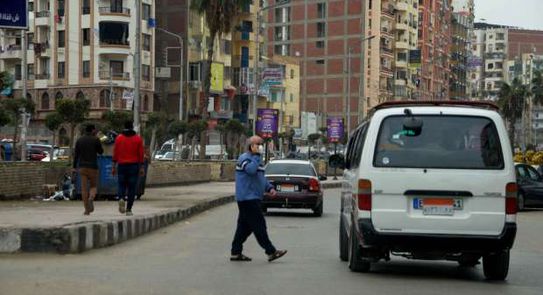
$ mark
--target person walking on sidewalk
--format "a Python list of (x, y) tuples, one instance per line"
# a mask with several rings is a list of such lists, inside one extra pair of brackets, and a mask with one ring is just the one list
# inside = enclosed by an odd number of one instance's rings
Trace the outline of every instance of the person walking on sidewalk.
[[(133, 129), (133, 121), (127, 121), (124, 125), (124, 131), (116, 137), (113, 155), (113, 160), (112, 175), (118, 174), (118, 186), (119, 212), (131, 216), (132, 214), (132, 209), (136, 193), (136, 189), (139, 176), (144, 176), (145, 172), (144, 167), (144, 148), (142, 139)], [(127, 201), (126, 206), (124, 199), (126, 195)]]
[(276, 192), (272, 185), (268, 182), (264, 175), (264, 168), (262, 164), (260, 156), (263, 150), (262, 139), (258, 136), (253, 136), (247, 140), (247, 151), (239, 157), (236, 165), (235, 180), (235, 195), (239, 211), (236, 230), (231, 249), (231, 261), (251, 261), (252, 259), (242, 254), (243, 244), (253, 232), (259, 244), (265, 251), (270, 262), (281, 257), (288, 252), (285, 250), (277, 250), (273, 245), (268, 236), (265, 219), (261, 207), (261, 201), (265, 192), (275, 196)]
[(73, 171), (79, 173), (81, 181), (81, 194), (85, 210), (83, 215), (88, 215), (94, 211), (94, 204), (93, 202), (96, 196), (98, 177), (98, 168), (97, 155), (103, 154), (103, 149), (100, 141), (96, 136), (96, 129), (94, 125), (90, 124), (85, 127), (85, 134), (77, 140), (75, 147), (73, 163)]

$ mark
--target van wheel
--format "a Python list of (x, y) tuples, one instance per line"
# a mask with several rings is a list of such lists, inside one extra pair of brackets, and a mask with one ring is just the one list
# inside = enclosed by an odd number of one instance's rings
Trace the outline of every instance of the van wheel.
[(342, 261), (348, 261), (349, 257), (349, 249), (348, 238), (345, 227), (340, 217), (339, 234), (339, 250), (340, 254), (339, 256)]
[(317, 217), (321, 217), (323, 213), (323, 202), (321, 202), (318, 206), (312, 209), (313, 211), (313, 215)]
[(362, 259), (361, 251), (362, 251), (355, 233), (354, 226), (351, 226), (351, 234), (349, 238), (349, 253), (348, 257), (350, 270), (354, 272), (368, 272), (370, 269), (370, 262), (366, 261)]
[(489, 254), (483, 257), (483, 269), (485, 277), (489, 280), (505, 280), (508, 274), (510, 255), (509, 250), (504, 250), (497, 253)]
[(523, 193), (521, 192), (519, 192), (517, 196), (517, 211), (523, 211), (525, 208), (525, 198)]

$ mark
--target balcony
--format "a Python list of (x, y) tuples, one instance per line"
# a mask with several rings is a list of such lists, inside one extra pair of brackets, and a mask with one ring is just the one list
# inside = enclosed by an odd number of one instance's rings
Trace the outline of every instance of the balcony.
[(409, 29), (408, 22), (409, 21), (405, 20), (401, 22), (397, 22), (396, 25), (396, 29), (402, 31), (407, 31)]
[(50, 73), (42, 73), (40, 74), (36, 74), (35, 77), (36, 80), (49, 80), (50, 78)]
[(381, 34), (387, 37), (393, 37), (392, 32), (394, 31), (390, 28), (386, 27), (381, 27)]
[(394, 76), (394, 71), (393, 73), (392, 69), (387, 66), (383, 65), (381, 65), (380, 68), (380, 72), (383, 76), (392, 77)]
[(125, 7), (120, 8), (114, 7), (99, 7), (99, 11), (101, 15), (106, 15), (110, 14), (119, 15), (130, 16), (131, 11), (130, 10), (129, 8), (123, 8)]
[(37, 57), (49, 57), (51, 56), (51, 52), (49, 42), (41, 42), (39, 43), (35, 43), (34, 46), (34, 55)]
[(503, 52), (486, 52), (485, 55), (485, 59), (504, 59), (505, 55)]
[(111, 72), (110, 74), (110, 71), (100, 71), (99, 74), (99, 78), (102, 80), (110, 80), (108, 79), (115, 80), (130, 80), (130, 73), (128, 72)]
[(395, 61), (395, 67), (398, 68), (407, 68), (408, 64), (407, 65), (407, 60), (403, 60), (397, 59)]
[(35, 25), (38, 26), (49, 26), (50, 18), (50, 12), (46, 10), (45, 10), (35, 13)]
[(395, 44), (395, 48), (400, 49), (405, 49), (405, 50), (409, 49), (409, 42), (408, 44), (407, 39), (399, 39), (401, 40), (397, 40)]
[(21, 45), (8, 45), (4, 51), (0, 53), (0, 59), (21, 59), (22, 57), (22, 50)]
[(394, 7), (391, 5), (385, 5), (387, 4), (383, 5), (382, 6), (381, 13), (382, 11), (382, 16), (389, 18), (394, 19)]
[(381, 48), (381, 53), (385, 55), (391, 56), (392, 57), (394, 56), (393, 51), (391, 48), (386, 47), (382, 45), (381, 44), (380, 50)]
[(401, 11), (408, 11), (408, 4), (405, 2), (398, 2), (396, 5), (396, 10)]

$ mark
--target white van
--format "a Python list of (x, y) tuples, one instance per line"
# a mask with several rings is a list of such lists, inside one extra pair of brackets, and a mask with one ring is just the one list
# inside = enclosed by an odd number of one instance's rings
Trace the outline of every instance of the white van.
[(517, 188), (511, 146), (504, 123), (494, 104), (481, 102), (391, 102), (378, 105), (366, 120), (351, 133), (345, 155), (333, 155), (330, 159), (330, 167), (344, 168), (341, 203), (340, 234), (340, 259), (349, 261), (349, 268), (354, 271), (369, 271), (371, 264), (382, 259), (389, 260), (391, 254), (414, 259), (441, 259), (458, 261), (461, 266), (476, 266), (482, 256), (484, 273), (487, 278), (501, 280), (506, 278), (509, 266), (509, 252), (516, 236), (516, 200)]

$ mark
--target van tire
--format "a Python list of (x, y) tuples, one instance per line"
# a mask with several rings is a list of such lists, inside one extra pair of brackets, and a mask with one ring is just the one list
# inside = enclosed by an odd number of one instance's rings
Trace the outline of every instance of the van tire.
[(340, 217), (339, 232), (339, 256), (342, 261), (348, 261), (349, 255), (349, 249), (348, 238), (345, 227), (343, 222)]
[(508, 274), (509, 266), (510, 254), (509, 250), (504, 250), (499, 252), (485, 255), (483, 258), (483, 269), (485, 277), (489, 280), (505, 280)]
[(354, 226), (351, 226), (351, 234), (349, 238), (349, 258), (348, 256), (350, 270), (354, 272), (369, 272), (371, 266), (370, 262), (362, 259), (361, 250), (362, 252), (361, 246), (360, 248), (359, 242), (354, 229)]

